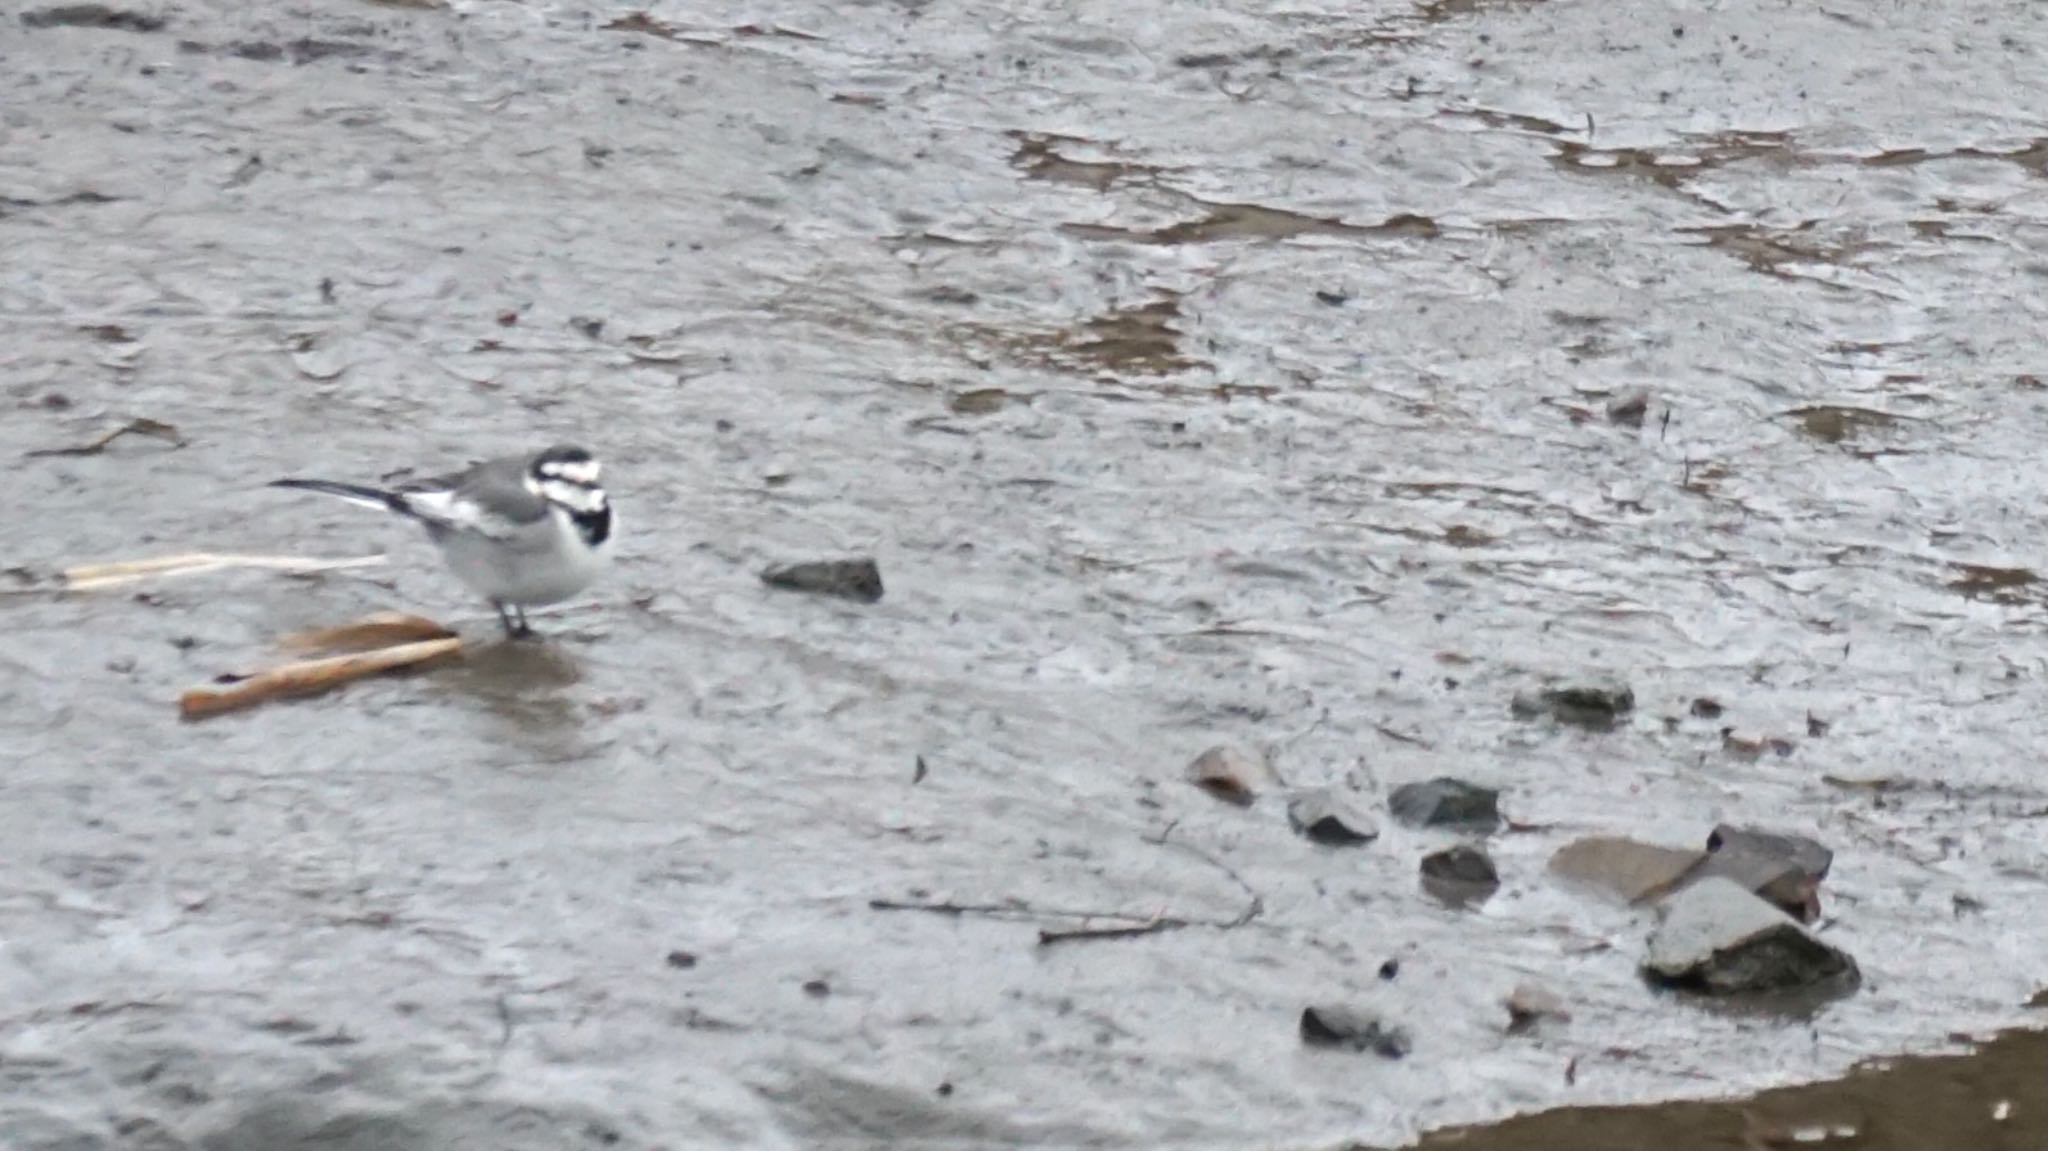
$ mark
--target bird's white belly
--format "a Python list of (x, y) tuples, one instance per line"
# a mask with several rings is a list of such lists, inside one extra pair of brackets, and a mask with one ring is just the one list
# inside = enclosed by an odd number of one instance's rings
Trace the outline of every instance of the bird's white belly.
[(439, 543), (451, 569), (465, 584), (488, 599), (521, 606), (545, 605), (568, 599), (583, 590), (609, 565), (611, 538), (595, 550), (587, 546), (568, 517), (557, 510), (544, 521), (510, 538), (491, 538), (469, 533), (451, 534)]

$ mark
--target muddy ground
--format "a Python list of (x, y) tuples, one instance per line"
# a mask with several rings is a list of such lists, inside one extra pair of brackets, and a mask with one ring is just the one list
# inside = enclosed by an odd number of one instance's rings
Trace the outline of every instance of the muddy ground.
[[(1718, 1096), (1837, 1076), (1864, 1058), (1947, 1051), (2024, 1020), (2044, 972), (2040, 454), (2048, 419), (2041, 327), (2048, 10), (2015, 1), (1882, 6), (1541, 3), (702, 3), (590, 9), (534, 3), (171, 2), (13, 9), (0, 23), (0, 454), (10, 467), (0, 562), (21, 566), (0, 652), (0, 1127), (10, 1148), (1297, 1147), (1404, 1144), (1438, 1128), (1562, 1106)], [(174, 717), (182, 689), (267, 659), (279, 634), (392, 606), (492, 626), (401, 525), (259, 486), (281, 473), (372, 479), (566, 438), (602, 452), (624, 527), (618, 569), (538, 645), (488, 649), (451, 668), (193, 725)], [(1719, 821), (1785, 827), (1835, 847), (1822, 933), (1861, 961), (1863, 988), (1806, 1019), (1710, 1010), (1650, 990), (1634, 971), (1650, 918), (1547, 880), (1548, 854), (1580, 834), (1695, 844)], [(1183, 783), (1185, 763), (1223, 740), (1266, 749), (1289, 786), (1462, 776), (1504, 789), (1500, 894), (1462, 912), (1423, 897), (1415, 861), (1452, 837), (1387, 825), (1369, 847), (1325, 849), (1291, 832), (1277, 794), (1239, 810)], [(111, 594), (47, 596), (30, 581), (66, 564), (196, 549), (393, 557), (371, 576), (222, 575)], [(1604, 735), (1511, 718), (1514, 692), (1599, 671), (1635, 687), (1636, 716)], [(1367, 1004), (1412, 1028), (1405, 1060), (1303, 1048), (1300, 1009), (1326, 1000)], [(888, 593), (872, 607), (763, 588), (767, 563), (858, 552), (878, 556)], [(1190, 921), (1180, 929), (1039, 946), (1066, 911)], [(1558, 991), (1574, 1019), (1509, 1037), (1500, 996), (1528, 979)], [(142, 418), (164, 424), (87, 454), (50, 455)], [(1608, 404), (1643, 388), (1642, 426), (1610, 421)], [(982, 907), (966, 915), (876, 908), (874, 901)]]

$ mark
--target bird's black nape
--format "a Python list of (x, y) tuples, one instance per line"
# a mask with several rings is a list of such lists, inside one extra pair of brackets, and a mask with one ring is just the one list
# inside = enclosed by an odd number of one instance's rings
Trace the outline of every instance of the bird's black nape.
[(537, 476), (559, 475), (564, 467), (586, 466), (595, 463), (595, 456), (585, 448), (569, 444), (555, 444), (534, 455), (531, 465), (531, 472)]

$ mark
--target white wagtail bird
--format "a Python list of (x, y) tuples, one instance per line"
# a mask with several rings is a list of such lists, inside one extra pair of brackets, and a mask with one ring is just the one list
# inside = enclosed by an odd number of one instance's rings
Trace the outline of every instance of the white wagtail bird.
[(600, 463), (583, 448), (559, 444), (531, 454), (492, 459), (459, 472), (386, 489), (324, 480), (291, 478), (274, 481), (269, 486), (318, 492), (421, 522), (456, 576), (490, 601), (511, 638), (532, 636), (523, 609), (565, 600), (589, 586), (609, 560), (615, 532), (611, 507), (600, 483)]

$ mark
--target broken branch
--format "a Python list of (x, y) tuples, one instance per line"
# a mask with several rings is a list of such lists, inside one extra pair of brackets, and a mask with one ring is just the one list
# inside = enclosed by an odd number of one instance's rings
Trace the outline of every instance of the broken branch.
[(460, 638), (451, 636), (362, 652), (290, 663), (256, 673), (221, 690), (197, 689), (186, 692), (180, 699), (180, 717), (189, 720), (205, 718), (244, 708), (275, 698), (316, 694), (361, 678), (401, 668), (420, 665), (458, 652), (463, 644)]
[(79, 456), (97, 455), (117, 440), (128, 435), (142, 435), (168, 442), (174, 447), (182, 447), (186, 443), (175, 427), (157, 420), (146, 418), (137, 418), (87, 443), (68, 447), (31, 450), (25, 453), (25, 458)]
[(386, 560), (382, 555), (337, 559), (209, 553), (189, 553), (151, 559), (76, 566), (61, 572), (64, 589), (74, 591), (95, 590), (157, 577), (174, 577), (241, 568), (272, 570), (289, 574), (308, 574), (383, 564)]

